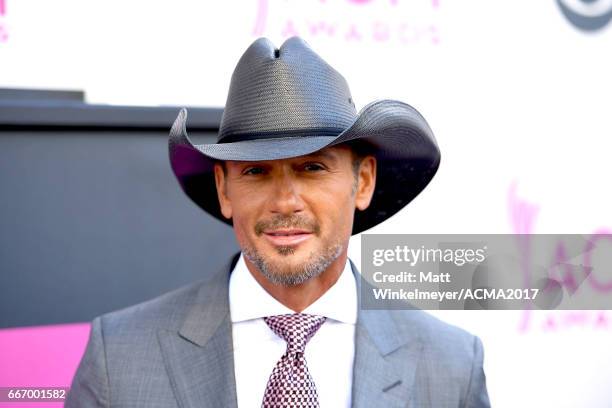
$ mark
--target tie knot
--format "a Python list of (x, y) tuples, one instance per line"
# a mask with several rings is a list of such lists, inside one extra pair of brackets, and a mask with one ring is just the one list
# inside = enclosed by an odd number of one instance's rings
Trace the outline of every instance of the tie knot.
[(298, 313), (293, 314), (289, 314), (265, 317), (264, 320), (273, 331), (287, 342), (287, 352), (291, 353), (298, 352), (303, 353), (306, 345), (312, 337), (325, 321), (325, 317), (304, 314)]

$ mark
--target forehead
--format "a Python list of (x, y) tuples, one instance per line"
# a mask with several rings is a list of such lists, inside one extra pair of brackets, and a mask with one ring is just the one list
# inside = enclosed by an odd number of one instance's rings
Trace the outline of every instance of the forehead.
[(327, 147), (318, 151), (305, 155), (291, 158), (275, 160), (255, 161), (227, 161), (227, 163), (231, 165), (232, 163), (238, 165), (246, 163), (250, 163), (271, 164), (269, 165), (277, 164), (290, 163), (296, 161), (301, 161), (309, 159), (327, 161), (333, 163), (337, 163), (346, 160), (350, 161), (352, 154), (352, 150), (349, 146), (341, 144), (341, 145)]

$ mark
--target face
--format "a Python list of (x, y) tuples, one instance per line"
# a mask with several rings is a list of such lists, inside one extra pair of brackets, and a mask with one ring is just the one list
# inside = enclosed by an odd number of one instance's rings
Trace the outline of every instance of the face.
[(247, 162), (237, 161), (225, 161), (225, 172), (220, 164), (215, 165), (216, 186), (222, 214), (227, 218), (232, 218), (237, 240), (246, 258), (272, 283), (290, 286), (300, 284), (324, 272), (334, 260), (346, 251), (351, 234), (355, 209), (364, 210), (369, 206), (374, 188), (376, 172), (376, 162), (374, 156), (366, 156), (356, 170), (354, 166), (354, 155), (348, 147), (341, 145), (324, 149), (310, 155), (280, 160)]

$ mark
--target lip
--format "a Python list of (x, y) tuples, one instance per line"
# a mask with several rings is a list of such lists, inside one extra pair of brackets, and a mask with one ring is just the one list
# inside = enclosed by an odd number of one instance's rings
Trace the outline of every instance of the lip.
[(288, 246), (297, 245), (309, 239), (313, 235), (310, 231), (295, 229), (281, 229), (277, 230), (264, 231), (264, 235), (267, 240), (271, 243), (276, 246)]

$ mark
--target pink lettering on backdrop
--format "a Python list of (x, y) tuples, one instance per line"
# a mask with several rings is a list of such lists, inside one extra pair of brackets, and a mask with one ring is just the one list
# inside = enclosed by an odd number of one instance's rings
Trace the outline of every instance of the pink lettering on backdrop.
[[(257, 0), (257, 9), (252, 34), (257, 37), (268, 35), (275, 36), (279, 33), (285, 38), (296, 35), (312, 38), (334, 39), (351, 44), (376, 43), (390, 43), (405, 46), (420, 44), (437, 45), (440, 41), (440, 31), (436, 21), (440, 4), (439, 0), (413, 0), (409, 1), (391, 0)], [(274, 18), (268, 18), (271, 14), (274, 9)]]
[(287, 38), (293, 36), (298, 35), (298, 33), (291, 20), (288, 20), (287, 23), (281, 32), (282, 32), (283, 37)]
[(388, 41), (390, 35), (388, 26), (382, 22), (379, 21), (374, 24), (374, 32), (373, 37), (375, 41)]
[(355, 24), (351, 24), (350, 29), (347, 33), (345, 37), (346, 41), (355, 40), (360, 41), (362, 38), (360, 33)]
[(568, 263), (568, 257), (565, 245), (561, 242), (556, 245), (553, 264), (553, 268), (550, 276), (563, 287), (572, 295), (578, 290), (579, 285), (577, 276), (576, 266)]
[[(576, 291), (585, 278), (590, 281), (589, 289), (595, 292), (612, 292), (612, 282), (598, 281), (591, 272), (591, 260), (594, 252), (599, 249), (603, 240), (611, 240), (612, 236), (609, 229), (600, 228), (592, 234), (583, 252), (584, 262), (579, 268), (567, 263), (567, 255), (565, 247), (562, 242), (557, 243), (553, 259), (553, 266), (562, 267), (562, 276), (550, 276), (561, 284), (571, 295)], [(612, 327), (607, 311), (584, 310), (576, 311), (558, 311), (545, 315), (539, 325), (534, 320), (533, 310), (527, 309), (523, 313), (517, 329), (521, 333), (526, 333), (535, 326), (547, 332), (573, 328), (594, 329), (608, 329)], [(508, 203), (509, 217), (513, 232), (517, 235), (517, 241), (522, 257), (521, 264), (525, 278), (525, 282), (529, 282), (531, 277), (531, 259), (529, 235), (533, 233), (536, 219), (541, 207), (518, 196), (517, 191), (518, 183), (513, 181), (508, 192)]]
[(6, 42), (8, 39), (8, 31), (5, 24), (4, 19), (4, 18), (6, 14), (6, 0), (0, 0), (0, 43), (2, 42)]
[(319, 21), (317, 22), (313, 22), (308, 24), (309, 29), (309, 33), (314, 36), (318, 34), (326, 34), (330, 36), (334, 35), (337, 25), (335, 24), (331, 24), (327, 22), (323, 21)]
[(531, 234), (539, 210), (539, 206), (529, 202), (517, 196), (517, 188), (518, 184), (515, 180), (509, 188), (508, 199), (508, 206), (511, 225), (512, 225), (513, 233), (518, 234)]
[[(589, 268), (591, 265), (592, 254), (596, 248), (599, 248), (599, 241), (605, 239), (612, 242), (612, 231), (602, 228), (593, 234), (588, 242), (587, 247), (584, 258), (585, 262), (585, 268)], [(594, 290), (601, 292), (607, 292), (612, 291), (612, 280), (606, 282), (602, 282), (593, 274), (589, 274), (588, 277), (590, 279), (590, 283)]]
[[(347, 0), (349, 3), (360, 4), (370, 3), (373, 0)], [(438, 7), (439, 5), (439, 0), (431, 0), (432, 7)], [(399, 0), (389, 0), (390, 4), (394, 5), (398, 5)], [(319, 1), (323, 2), (326, 0), (321, 0)]]
[[(517, 238), (517, 244), (520, 250), (521, 256), (521, 265), (524, 275), (525, 287), (529, 287), (529, 283), (531, 279), (531, 272), (530, 268), (531, 262), (530, 255), (530, 239), (529, 235), (533, 229), (533, 225), (537, 216), (539, 210), (538, 206), (518, 197), (517, 192), (517, 183), (516, 181), (511, 184), (508, 195), (508, 206), (511, 223), (513, 231)], [(519, 332), (525, 332), (528, 327), (530, 314), (528, 309), (524, 311), (522, 320), (519, 324)]]
[(268, 11), (268, 0), (258, 0), (258, 6), (256, 18), (255, 23), (253, 30), (253, 35), (257, 37), (261, 36), (263, 33), (265, 28), (267, 15)]

